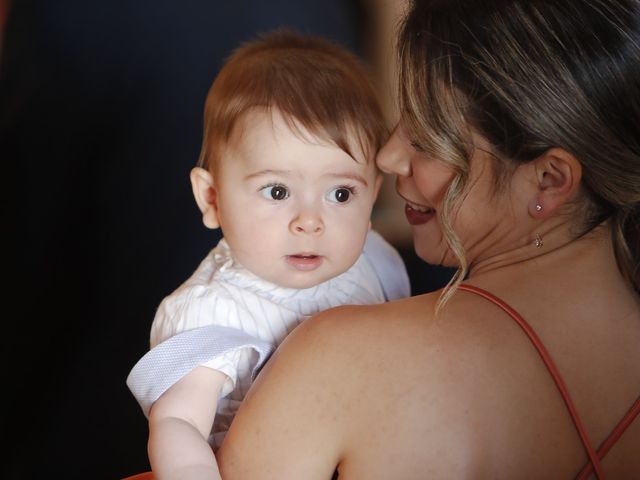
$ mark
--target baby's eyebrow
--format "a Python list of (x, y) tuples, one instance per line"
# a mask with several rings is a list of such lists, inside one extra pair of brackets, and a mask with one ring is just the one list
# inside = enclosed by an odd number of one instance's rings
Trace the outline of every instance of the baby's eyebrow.
[(291, 176), (293, 172), (289, 170), (265, 169), (247, 175), (244, 180), (248, 180), (254, 178), (272, 175), (275, 176)]
[(368, 183), (364, 177), (354, 172), (341, 172), (337, 173), (329, 173), (324, 176), (337, 179), (349, 179), (360, 183), (364, 185), (364, 187), (368, 187)]
[[(265, 176), (269, 176), (290, 177), (294, 175), (294, 172), (290, 170), (266, 169), (251, 173), (245, 176), (245, 180), (248, 180)], [(322, 176), (338, 180), (343, 179), (348, 179), (363, 184), (364, 188), (368, 187), (368, 183), (364, 177), (354, 172), (338, 172), (334, 173), (328, 173)]]

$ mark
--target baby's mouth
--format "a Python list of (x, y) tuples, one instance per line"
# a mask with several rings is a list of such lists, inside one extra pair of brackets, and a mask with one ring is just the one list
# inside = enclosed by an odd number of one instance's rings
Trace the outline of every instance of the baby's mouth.
[(310, 253), (301, 253), (289, 255), (286, 256), (287, 263), (295, 269), (299, 271), (309, 271), (314, 270), (322, 264), (323, 258), (316, 254)]

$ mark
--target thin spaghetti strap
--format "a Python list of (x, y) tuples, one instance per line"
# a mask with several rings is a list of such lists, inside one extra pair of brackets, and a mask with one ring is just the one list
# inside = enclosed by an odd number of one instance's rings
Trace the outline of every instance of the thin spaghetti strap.
[[(597, 453), (600, 459), (604, 458), (611, 448), (640, 413), (640, 396), (638, 398), (628, 412), (600, 446), (597, 451)], [(593, 471), (593, 467), (590, 461), (584, 467), (576, 478), (578, 480), (585, 480)]]
[(558, 369), (546, 348), (531, 326), (512, 308), (502, 300), (490, 293), (478, 287), (466, 284), (460, 284), (458, 289), (470, 292), (480, 296), (495, 304), (508, 314), (523, 330), (535, 347), (546, 366), (563, 398), (589, 458), (593, 469), (600, 480), (605, 478), (599, 458), (592, 445), (585, 428)]

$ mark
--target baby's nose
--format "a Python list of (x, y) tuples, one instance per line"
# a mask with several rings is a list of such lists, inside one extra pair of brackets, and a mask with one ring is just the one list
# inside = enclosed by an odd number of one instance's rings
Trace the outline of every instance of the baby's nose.
[(293, 233), (308, 234), (321, 234), (324, 230), (324, 224), (319, 214), (312, 212), (301, 212), (291, 223), (291, 229)]

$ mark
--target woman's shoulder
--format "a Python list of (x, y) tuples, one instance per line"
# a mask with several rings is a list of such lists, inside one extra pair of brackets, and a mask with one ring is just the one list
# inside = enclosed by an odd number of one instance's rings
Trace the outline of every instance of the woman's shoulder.
[[(465, 346), (462, 356), (478, 353), (491, 346), (496, 340), (504, 338), (504, 319), (497, 320), (495, 310), (483, 300), (460, 292), (454, 295), (436, 315), (441, 290), (429, 293), (374, 305), (345, 305), (320, 312), (302, 325), (289, 341), (324, 345), (327, 348), (350, 352), (354, 355), (373, 353), (372, 347), (377, 347), (380, 353), (390, 349), (405, 350), (413, 347), (425, 355), (434, 355), (440, 358), (445, 358), (454, 352), (457, 359), (461, 357), (460, 347)], [(456, 346), (455, 352), (444, 348)], [(426, 347), (443, 347), (437, 351)]]
[[(279, 478), (316, 478), (298, 474), (321, 469), (320, 465), (340, 465), (340, 475), (346, 478), (423, 478), (427, 471), (432, 478), (463, 478), (467, 477), (516, 478), (526, 471), (536, 478), (571, 477), (584, 461), (584, 452), (563, 402), (537, 353), (519, 327), (492, 303), (459, 290), (436, 316), (435, 312), (440, 292), (370, 306), (341, 306), (322, 312), (293, 330), (268, 363), (243, 404), (230, 431), (231, 447), (223, 453), (223, 468), (231, 458), (235, 465), (253, 465), (257, 470), (273, 463), (275, 469), (288, 465), (293, 473)], [(280, 431), (283, 423), (296, 425), (294, 442), (291, 431)], [(317, 457), (306, 455), (308, 451), (322, 452)], [(262, 438), (269, 431), (268, 449)], [(294, 449), (295, 456), (280, 453)], [(245, 448), (252, 455), (241, 455)]]
[[(341, 372), (330, 380), (347, 395), (359, 396), (373, 385), (385, 385), (385, 394), (390, 401), (396, 396), (406, 404), (423, 397), (419, 395), (409, 396), (405, 395), (408, 384), (416, 392), (421, 391), (429, 396), (442, 394), (451, 399), (458, 398), (463, 403), (474, 397), (486, 395), (486, 387), (494, 390), (503, 388), (501, 375), (491, 375), (495, 369), (505, 370), (504, 365), (519, 365), (518, 352), (527, 347), (526, 340), (502, 318), (488, 305), (468, 295), (456, 294), (439, 313), (435, 313), (440, 291), (377, 305), (355, 306), (341, 306), (320, 313), (303, 324), (287, 338), (283, 350), (300, 365), (302, 361), (310, 379), (319, 376), (326, 376), (328, 372)], [(426, 415), (424, 406), (415, 405)], [(437, 414), (441, 415), (443, 406), (437, 408)], [(531, 358), (524, 356), (522, 361), (526, 363)], [(482, 385), (476, 379), (485, 377)], [(530, 366), (522, 363), (521, 369)]]
[[(557, 425), (566, 419), (561, 400), (555, 393), (553, 383), (520, 329), (493, 305), (480, 298), (464, 292), (457, 292), (436, 316), (435, 311), (440, 291), (374, 306), (345, 306), (327, 311), (310, 320), (291, 340), (297, 362), (302, 359), (309, 383), (320, 379), (327, 391), (340, 392), (341, 403), (326, 407), (334, 410), (335, 417), (348, 419), (341, 427), (346, 438), (359, 438), (347, 448), (355, 448), (373, 464), (380, 451), (364, 447), (363, 431), (372, 440), (388, 443), (387, 450), (408, 463), (420, 459), (420, 469), (437, 464), (443, 475), (463, 476), (469, 472), (483, 471), (487, 453), (505, 438), (511, 439), (514, 454), (501, 466), (507, 471), (518, 472), (518, 462), (527, 462), (526, 456), (539, 442), (540, 434), (557, 431)], [(554, 434), (572, 448), (556, 450), (564, 459), (550, 457), (560, 465), (577, 455), (577, 464), (582, 453), (579, 445), (572, 442), (574, 433), (570, 425)], [(380, 433), (371, 433), (366, 425), (377, 424)], [(466, 455), (451, 455), (464, 450)]]

